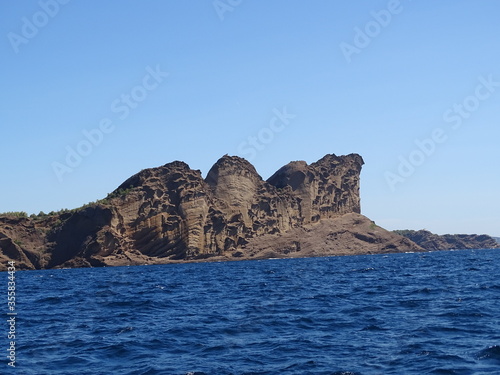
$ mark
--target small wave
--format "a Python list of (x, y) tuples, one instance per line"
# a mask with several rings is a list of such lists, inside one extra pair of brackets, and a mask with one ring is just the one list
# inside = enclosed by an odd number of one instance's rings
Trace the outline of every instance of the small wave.
[(49, 297), (41, 298), (35, 301), (35, 303), (52, 304), (58, 304), (62, 302), (63, 302), (61, 297), (59, 296), (51, 296)]
[(289, 371), (293, 371), (295, 372), (300, 371), (302, 372), (306, 370), (306, 369), (315, 368), (317, 364), (314, 360), (310, 360), (303, 363), (295, 363), (285, 368), (284, 370)]
[(500, 285), (482, 285), (484, 286), (480, 286), (480, 289), (500, 289)]
[(364, 273), (372, 271), (375, 271), (375, 268), (369, 267), (368, 268), (356, 269), (352, 269), (351, 272), (358, 273)]
[(434, 291), (430, 288), (426, 287), (425, 288), (419, 289), (416, 290), (415, 293), (419, 293), (428, 294), (432, 293)]
[(449, 375), (466, 374), (470, 374), (469, 370), (467, 369), (461, 369), (457, 370), (453, 369), (439, 368), (440, 369), (435, 369), (430, 372), (430, 374), (435, 375)]
[(68, 366), (77, 365), (85, 365), (89, 363), (89, 361), (85, 358), (80, 357), (82, 356), (71, 355), (73, 356), (69, 356), (64, 360), (66, 365)]
[(494, 345), (480, 351), (476, 353), (475, 358), (479, 360), (493, 360), (500, 363), (500, 345)]
[(363, 331), (383, 331), (388, 329), (384, 328), (383, 328), (376, 325), (369, 325), (361, 329)]
[(132, 331), (134, 328), (130, 326), (126, 326), (128, 327), (125, 327), (119, 330), (117, 334), (118, 334), (118, 335), (123, 333)]

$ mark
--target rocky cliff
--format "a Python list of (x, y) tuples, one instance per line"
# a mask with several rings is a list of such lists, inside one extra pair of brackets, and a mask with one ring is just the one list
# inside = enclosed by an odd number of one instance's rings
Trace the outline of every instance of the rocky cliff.
[(438, 235), (426, 230), (420, 230), (416, 231), (412, 230), (399, 230), (394, 232), (409, 239), (417, 244), (427, 251), (442, 250), (467, 249), (489, 249), (500, 248), (500, 245), (494, 238), (487, 235), (480, 235), (474, 234), (470, 235), (466, 234), (457, 234), (453, 235), (449, 234), (442, 235)]
[(200, 170), (193, 170), (184, 162), (176, 161), (157, 168), (146, 169), (129, 178), (105, 199), (79, 209), (42, 217), (26, 218), (0, 217), (0, 245), (2, 266), (10, 259), (17, 260), (19, 268), (33, 269), (63, 267), (146, 264), (209, 259), (262, 258), (272, 256), (301, 256), (377, 252), (422, 250), (419, 246), (400, 236), (383, 230), (360, 214), (359, 180), (363, 159), (358, 155), (336, 156), (331, 154), (310, 165), (302, 161), (291, 162), (264, 181), (249, 162), (236, 156), (225, 156), (218, 160), (203, 180)]

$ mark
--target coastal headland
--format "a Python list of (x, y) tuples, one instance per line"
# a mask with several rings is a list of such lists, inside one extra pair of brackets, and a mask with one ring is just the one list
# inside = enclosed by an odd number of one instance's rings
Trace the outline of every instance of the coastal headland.
[[(434, 250), (428, 249), (413, 238), (383, 229), (361, 214), (359, 187), (361, 169), (364, 162), (360, 155), (354, 154), (339, 156), (328, 154), (316, 162), (293, 161), (284, 166), (265, 181), (248, 161), (240, 157), (225, 155), (216, 162), (204, 179), (200, 170), (193, 170), (185, 162), (175, 161), (156, 168), (145, 169), (129, 178), (105, 198), (76, 209), (26, 217), (10, 214), (0, 215), (0, 271), (10, 261), (15, 261), (18, 269), (36, 269), (161, 264), (177, 262), (210, 261), (387, 253)], [(480, 238), (488, 243), (491, 237)]]

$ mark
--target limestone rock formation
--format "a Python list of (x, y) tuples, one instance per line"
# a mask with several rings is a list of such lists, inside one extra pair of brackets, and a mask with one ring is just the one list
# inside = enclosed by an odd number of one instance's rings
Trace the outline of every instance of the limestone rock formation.
[(269, 183), (280, 189), (287, 188), (292, 190), (294, 196), (300, 200), (301, 216), (304, 220), (303, 224), (313, 222), (351, 212), (360, 213), (359, 178), (363, 161), (359, 155), (352, 154), (344, 157), (339, 157), (329, 154), (315, 163), (308, 165), (303, 161), (292, 162), (283, 167), (268, 179)]
[(45, 217), (25, 218), (0, 217), (0, 240), (1, 260), (15, 259), (21, 268), (38, 268), (146, 264), (209, 259), (228, 259), (262, 257), (268, 245), (280, 256), (294, 256), (287, 251), (288, 240), (297, 237), (293, 242), (303, 255), (329, 255), (357, 252), (418, 251), (422, 249), (410, 241), (381, 229), (374, 230), (370, 221), (360, 215), (359, 177), (363, 161), (360, 155), (335, 156), (331, 154), (310, 165), (302, 161), (290, 162), (264, 182), (250, 162), (235, 156), (224, 156), (216, 162), (204, 180), (199, 170), (193, 170), (184, 162), (176, 161), (157, 168), (146, 169), (129, 178), (105, 199), (78, 209)]

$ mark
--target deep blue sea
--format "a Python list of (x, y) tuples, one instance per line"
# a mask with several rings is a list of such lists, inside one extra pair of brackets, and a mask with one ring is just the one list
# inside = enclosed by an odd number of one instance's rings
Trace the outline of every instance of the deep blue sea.
[[(210, 263), (202, 263), (106, 268), (29, 271), (17, 272), (16, 368), (12, 372), (5, 358), (0, 365), (0, 374), (52, 375), (85, 374), (114, 375), (137, 374), (199, 375), (254, 374), (345, 374), (500, 374), (500, 250), (474, 250), (425, 253)], [(8, 348), (6, 337), (2, 337), (3, 352)], [(7, 273), (0, 273), (0, 277), (7, 279)]]

